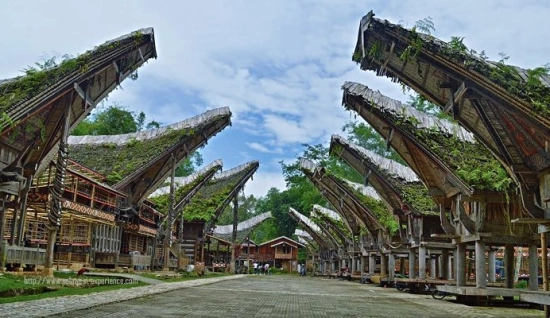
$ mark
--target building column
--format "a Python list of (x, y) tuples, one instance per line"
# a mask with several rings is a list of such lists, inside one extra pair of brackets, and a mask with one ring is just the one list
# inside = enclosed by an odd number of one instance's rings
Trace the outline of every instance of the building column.
[(476, 288), (487, 288), (487, 279), (485, 263), (485, 245), (483, 241), (479, 240), (475, 242), (475, 261), (476, 283)]
[(456, 285), (459, 286), (465, 286), (466, 284), (465, 269), (466, 247), (466, 243), (458, 243), (456, 246), (456, 251), (454, 256), (455, 264), (455, 273)]
[(388, 255), (388, 277), (390, 282), (392, 282), (394, 280), (395, 268), (395, 255), (394, 255), (390, 253)]
[(530, 273), (529, 280), (529, 290), (533, 290), (534, 291), (538, 290), (538, 259), (537, 246), (538, 245), (533, 242), (532, 241), (529, 245), (529, 275)]
[(450, 261), (449, 254), (449, 250), (445, 249), (442, 250), (441, 261), (441, 277), (443, 277), (445, 279), (450, 279), (449, 263)]
[(375, 274), (376, 262), (375, 256), (372, 252), (369, 256), (369, 273), (370, 275), (374, 275)]
[(365, 272), (365, 256), (361, 255), (360, 262), (360, 271), (361, 273), (360, 272), (361, 277), (363, 277)]
[(388, 259), (385, 254), (380, 254), (380, 260), (381, 258), (380, 266), (381, 264), (380, 274), (383, 275), (388, 273), (388, 265), (387, 263)]
[(411, 248), (409, 251), (409, 273), (408, 277), (411, 278), (416, 278), (416, 270), (415, 272), (416, 266), (416, 250)]
[[(488, 282), (492, 283), (496, 282), (496, 250), (492, 248), (490, 248), (488, 252)], [(536, 250), (536, 245), (535, 248)]]
[(418, 278), (421, 279), (426, 279), (426, 247), (424, 246), (419, 246), (418, 253), (419, 253), (418, 257), (419, 261), (419, 269)]
[(432, 279), (436, 279), (437, 277), (437, 257), (431, 257), (430, 260), (430, 276)]
[(504, 257), (505, 259), (504, 263), (505, 269), (505, 287), (508, 288), (513, 288), (514, 284), (514, 246), (511, 244), (506, 244), (505, 247), (505, 253)]
[(356, 261), (355, 257), (351, 257), (351, 273), (353, 274), (356, 270)]

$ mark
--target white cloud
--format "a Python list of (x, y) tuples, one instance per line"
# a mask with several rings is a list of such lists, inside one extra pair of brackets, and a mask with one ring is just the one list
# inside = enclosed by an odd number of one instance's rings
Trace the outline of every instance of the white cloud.
[[(509, 62), (525, 67), (535, 67), (548, 63), (547, 31), (550, 27), (550, 6), (547, 1), (527, 0), (519, 2), (490, 0), (483, 1), (463, 0), (450, 6), (444, 1), (427, 0), (409, 1), (289, 1), (163, 1), (158, 3), (136, 0), (130, 3), (101, 0), (80, 3), (62, 0), (35, 2), (5, 0), (0, 15), (0, 40), (3, 46), (0, 62), (0, 79), (20, 75), (21, 70), (53, 52), (75, 55), (103, 42), (142, 27), (154, 26), (158, 58), (139, 69), (139, 81), (123, 83), (124, 90), (119, 90), (110, 95), (110, 101), (119, 101), (136, 111), (144, 111), (148, 118), (167, 124), (182, 120), (215, 107), (229, 106), (234, 114), (232, 128), (244, 136), (239, 143), (229, 139), (233, 152), (242, 162), (226, 162), (232, 167), (260, 155), (265, 158), (294, 156), (299, 143), (327, 143), (331, 134), (336, 133), (350, 117), (341, 106), (341, 85), (348, 80), (360, 82), (393, 98), (406, 100), (399, 86), (370, 72), (361, 71), (351, 60), (360, 18), (372, 8), (378, 17), (396, 23), (402, 20), (410, 27), (417, 20), (430, 16), (435, 24), (434, 35), (446, 40), (453, 36), (465, 37), (465, 44), (478, 51), (485, 50), (490, 57), (498, 59), (498, 52), (505, 52), (511, 56)], [(101, 23), (96, 19), (85, 19), (73, 12), (86, 12), (87, 17), (101, 17)], [(208, 150), (216, 158), (225, 155)]]
[(259, 143), (255, 142), (246, 142), (246, 145), (255, 150), (266, 153), (282, 153), (282, 149), (280, 148), (275, 148), (271, 149)]
[(245, 187), (244, 193), (247, 195), (253, 194), (256, 197), (261, 197), (266, 195), (269, 189), (274, 187), (280, 190), (284, 190), (286, 187), (285, 181), (281, 173), (276, 171), (267, 172), (259, 170), (254, 176), (253, 180), (248, 181)]

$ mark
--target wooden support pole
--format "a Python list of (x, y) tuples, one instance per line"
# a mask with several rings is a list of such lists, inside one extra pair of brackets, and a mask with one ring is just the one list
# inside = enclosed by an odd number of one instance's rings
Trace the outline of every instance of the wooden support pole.
[(416, 250), (411, 248), (409, 251), (409, 264), (408, 262), (409, 269), (409, 273), (408, 277), (411, 278), (416, 278)]
[(483, 241), (479, 240), (475, 242), (475, 260), (476, 288), (487, 288), (487, 280), (485, 262), (485, 245)]
[(504, 254), (505, 260), (504, 264), (505, 268), (505, 287), (508, 288), (513, 288), (514, 286), (514, 246), (511, 244), (506, 244), (505, 247), (505, 256)]
[(441, 259), (441, 268), (440, 272), (441, 274), (440, 276), (444, 279), (450, 279), (449, 266), (449, 250), (445, 249), (442, 250)]
[(230, 270), (230, 272), (235, 273), (234, 267), (235, 269), (236, 253), (236, 240), (237, 236), (238, 214), (238, 199), (236, 195), (233, 200), (233, 227), (231, 245), (232, 243)]
[(492, 283), (496, 282), (496, 251), (494, 248), (490, 248), (488, 252), (488, 282)]
[(464, 243), (458, 243), (457, 246), (455, 255), (454, 259), (455, 259), (456, 270), (455, 268), (456, 284), (458, 286), (465, 286), (466, 284), (465, 268), (466, 248), (466, 244)]
[(532, 241), (529, 245), (529, 290), (533, 290), (534, 291), (538, 290), (538, 263), (537, 246), (538, 245), (533, 242)]
[[(543, 291), (549, 291), (548, 276), (548, 266), (547, 247), (546, 232), (542, 232), (540, 237), (541, 239), (542, 265), (543, 287)], [(546, 318), (550, 317), (550, 311), (548, 305), (544, 305), (544, 310), (545, 316)]]
[(171, 156), (171, 177), (170, 186), (169, 203), (169, 207), (166, 225), (164, 242), (163, 243), (163, 252), (164, 258), (163, 271), (169, 271), (170, 263), (170, 245), (172, 237), (172, 229), (174, 217), (175, 195), (175, 182), (176, 160), (176, 159), (173, 153)]
[(390, 282), (393, 282), (395, 273), (395, 257), (393, 254), (389, 253), (388, 256), (388, 278)]
[(426, 279), (426, 247), (424, 246), (420, 246), (418, 249), (419, 269), (419, 273), (418, 278), (421, 279)]
[(370, 275), (374, 275), (375, 273), (376, 263), (375, 256), (372, 252), (369, 256), (369, 273)]

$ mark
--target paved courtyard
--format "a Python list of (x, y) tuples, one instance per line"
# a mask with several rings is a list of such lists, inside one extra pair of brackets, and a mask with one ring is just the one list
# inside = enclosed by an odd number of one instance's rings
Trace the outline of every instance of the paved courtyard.
[(123, 302), (115, 303), (78, 311), (69, 312), (56, 317), (222, 317), (226, 318), (235, 317), (378, 317), (402, 318), (411, 317), (544, 317), (544, 312), (532, 309), (477, 307), (471, 307), (444, 300), (434, 300), (428, 295), (416, 295), (399, 292), (392, 288), (383, 288), (350, 282), (318, 278), (281, 276), (251, 276), (245, 278), (221, 281), (216, 283), (186, 288)]

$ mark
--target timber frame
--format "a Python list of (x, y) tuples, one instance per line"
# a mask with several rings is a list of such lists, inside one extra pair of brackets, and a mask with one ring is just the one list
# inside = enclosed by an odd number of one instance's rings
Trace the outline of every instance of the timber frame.
[[(548, 115), (548, 105), (537, 105), (535, 99), (530, 97), (527, 83), (536, 83), (539, 90), (548, 95), (550, 91), (550, 77), (544, 75), (533, 79), (528, 70), (489, 61), (479, 57), (466, 50), (458, 51), (448, 44), (430, 35), (420, 34), (397, 25), (375, 18), (372, 11), (361, 20), (356, 48), (353, 60), (361, 64), (361, 69), (376, 71), (379, 76), (387, 76), (408, 86), (448, 112), (493, 152), (519, 184), (521, 189), (524, 208), (535, 218), (545, 217), (541, 202), (547, 199), (549, 191), (541, 188), (540, 173), (548, 170), (550, 166), (550, 156), (546, 150), (550, 137), (550, 119)], [(402, 53), (404, 49), (415, 46), (412, 58), (402, 59)], [(513, 80), (501, 80), (496, 77), (501, 69), (508, 72)], [(511, 87), (511, 82), (520, 83)], [(373, 50), (373, 46), (380, 48)]]

